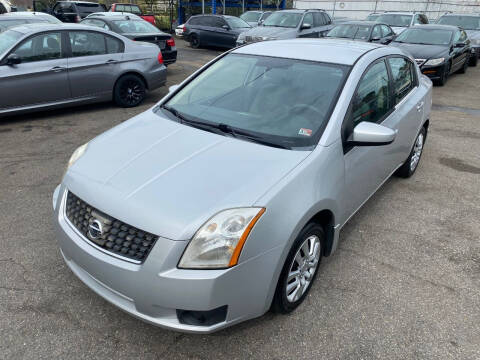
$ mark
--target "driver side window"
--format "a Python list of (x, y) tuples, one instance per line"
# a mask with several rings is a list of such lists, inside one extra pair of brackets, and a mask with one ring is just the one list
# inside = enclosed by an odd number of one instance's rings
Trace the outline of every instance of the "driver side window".
[(45, 34), (36, 35), (25, 41), (12, 52), (18, 55), (23, 63), (56, 59), (60, 59), (62, 57), (61, 44), (61, 33), (43, 33)]
[(302, 24), (303, 25), (308, 24), (313, 27), (313, 14), (311, 13), (307, 13), (304, 17)]

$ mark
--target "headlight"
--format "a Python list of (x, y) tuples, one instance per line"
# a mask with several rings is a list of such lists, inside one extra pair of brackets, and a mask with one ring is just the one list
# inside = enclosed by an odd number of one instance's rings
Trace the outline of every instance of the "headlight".
[(69, 160), (67, 166), (67, 170), (84, 154), (88, 146), (88, 143), (85, 143), (87, 144), (82, 145), (75, 150)]
[(277, 40), (279, 38), (273, 37), (262, 37), (262, 40), (265, 41), (273, 40)]
[(215, 215), (200, 228), (188, 245), (178, 265), (179, 268), (202, 269), (226, 268), (236, 265), (244, 244), (252, 228), (265, 211), (265, 208), (240, 208), (225, 210)]
[(431, 59), (426, 62), (425, 65), (435, 66), (436, 65), (442, 64), (444, 62), (445, 58), (437, 58), (435, 59)]
[(471, 42), (472, 45), (480, 45), (480, 39), (472, 39)]

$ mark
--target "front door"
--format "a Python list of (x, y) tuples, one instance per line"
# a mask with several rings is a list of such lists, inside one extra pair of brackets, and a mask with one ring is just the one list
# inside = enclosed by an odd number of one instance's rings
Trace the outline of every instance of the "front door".
[(18, 55), (21, 60), (20, 64), (11, 66), (5, 65), (0, 66), (0, 77), (1, 81), (0, 90), (0, 109), (13, 108), (17, 108), (25, 106), (38, 105), (64, 100), (71, 97), (67, 75), (67, 60), (65, 57), (65, 52), (62, 47), (61, 32), (45, 32), (31, 37), (25, 40), (9, 53)]
[(395, 126), (392, 119), (394, 115), (389, 76), (385, 60), (381, 59), (370, 65), (360, 80), (359, 84), (342, 127), (342, 138), (344, 142), (345, 182), (345, 211), (344, 218), (348, 219), (376, 190), (390, 174), (396, 166), (391, 160), (390, 154), (396, 146), (395, 142), (389, 145), (379, 146), (349, 146), (345, 141), (352, 135), (354, 127), (363, 121), (381, 123), (388, 127)]

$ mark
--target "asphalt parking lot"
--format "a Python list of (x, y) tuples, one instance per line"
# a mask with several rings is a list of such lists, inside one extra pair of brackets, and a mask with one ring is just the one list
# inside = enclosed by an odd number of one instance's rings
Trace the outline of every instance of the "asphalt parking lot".
[[(67, 161), (74, 149), (97, 135), (148, 108), (167, 93), (167, 86), (152, 93), (139, 108), (123, 109), (111, 104), (101, 104), (0, 119), (0, 340), (0, 358), (13, 359), (282, 359), (480, 359), (480, 66), (468, 69), (467, 75), (453, 75), (445, 87), (434, 89), (434, 105), (426, 147), (417, 173), (410, 179), (391, 178), (349, 222), (341, 233), (338, 252), (321, 263), (317, 280), (305, 302), (290, 316), (269, 314), (211, 335), (187, 335), (164, 330), (141, 322), (117, 309), (95, 294), (76, 278), (63, 262), (55, 241), (52, 223), (52, 192), (61, 179)], [(168, 86), (178, 83), (221, 51), (190, 48), (179, 39), (179, 61), (168, 68)]]

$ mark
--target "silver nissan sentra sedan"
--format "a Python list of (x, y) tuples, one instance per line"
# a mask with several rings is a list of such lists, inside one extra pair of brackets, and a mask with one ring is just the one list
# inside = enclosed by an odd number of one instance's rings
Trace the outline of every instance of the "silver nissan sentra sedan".
[(160, 50), (157, 45), (132, 41), (120, 35), (95, 27), (76, 24), (28, 24), (11, 28), (0, 35), (0, 117), (8, 115), (88, 103), (113, 100), (122, 107), (132, 107), (142, 103), (147, 90), (152, 90), (166, 84), (166, 70)]
[(409, 177), (417, 170), (428, 130), (432, 96), (432, 82), (421, 74), (415, 62), (400, 49), (350, 41), (299, 39), (256, 43), (223, 54), (206, 65), (177, 86), (154, 107), (79, 147), (73, 154), (62, 182), (55, 190), (53, 198), (55, 224), (61, 253), (71, 270), (91, 289), (126, 312), (155, 325), (186, 332), (209, 333), (263, 314), (270, 309), (283, 313), (291, 312), (304, 300), (315, 278), (321, 258), (332, 254), (337, 247), (340, 231), (347, 221), (392, 174)]

